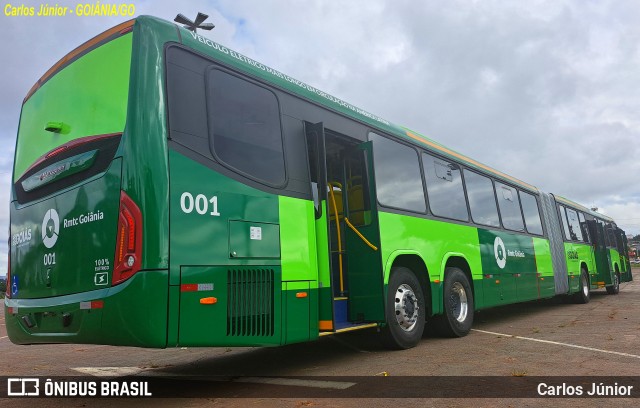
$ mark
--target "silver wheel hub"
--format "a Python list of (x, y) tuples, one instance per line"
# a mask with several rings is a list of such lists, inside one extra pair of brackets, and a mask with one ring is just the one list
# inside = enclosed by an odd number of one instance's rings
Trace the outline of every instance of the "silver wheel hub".
[(418, 300), (412, 288), (406, 284), (402, 284), (397, 289), (395, 295), (395, 317), (400, 327), (405, 331), (411, 331), (415, 326), (418, 320), (419, 310)]
[(454, 282), (452, 286), (451, 291), (449, 297), (449, 307), (452, 315), (457, 321), (461, 323), (465, 321), (467, 317), (468, 313), (468, 299), (463, 285), (459, 282)]
[(588, 296), (589, 292), (589, 286), (587, 278), (585, 274), (582, 274), (582, 287), (583, 293), (585, 297)]

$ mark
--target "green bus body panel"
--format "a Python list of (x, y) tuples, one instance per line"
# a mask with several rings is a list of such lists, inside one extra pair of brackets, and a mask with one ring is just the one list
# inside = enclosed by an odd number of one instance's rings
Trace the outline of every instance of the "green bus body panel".
[[(314, 339), (318, 337), (319, 327), (319, 297), (318, 284), (319, 266), (324, 262), (328, 266), (328, 260), (319, 261), (317, 251), (315, 209), (312, 201), (280, 196), (279, 201), (280, 241), (288, 244), (281, 247), (281, 264), (283, 280), (288, 281), (283, 283), (288, 294), (283, 298), (285, 303), (283, 307), (287, 312), (294, 311), (300, 305), (306, 302), (304, 309), (308, 309), (308, 313), (303, 313), (294, 319), (285, 318), (286, 330), (283, 344)], [(309, 295), (305, 298), (295, 298), (298, 288), (302, 289), (307, 288)], [(322, 230), (326, 232), (326, 224)], [(290, 299), (292, 292), (295, 297)], [(298, 281), (302, 285), (297, 287)], [(307, 316), (305, 320), (300, 317)]]
[[(5, 319), (8, 332), (13, 343), (20, 344), (47, 343), (71, 343), (104, 344), (145, 347), (166, 347), (168, 274), (166, 270), (140, 271), (127, 281), (117, 286), (65, 296), (36, 299), (5, 299)], [(103, 308), (87, 310), (80, 309), (80, 302), (103, 301)], [(23, 316), (28, 316), (36, 325), (30, 329), (23, 322)], [(63, 314), (71, 315), (71, 323), (66, 328), (63, 324)], [(10, 308), (16, 313), (9, 313)]]
[(287, 244), (281, 247), (281, 258), (283, 281), (313, 281), (311, 288), (317, 288), (318, 274), (318, 261), (316, 251), (316, 229), (313, 202), (284, 196), (279, 196), (280, 241)]
[[(54, 148), (77, 138), (95, 135), (122, 132), (125, 126), (129, 85), (130, 64), (132, 48), (132, 35), (128, 34), (111, 41), (86, 54), (63, 69), (41, 86), (23, 105), (16, 148), (14, 170), (14, 183), (40, 157)], [(43, 130), (48, 122), (62, 122), (69, 127), (59, 134)]]
[[(21, 206), (15, 201), (11, 203), (11, 231), (15, 232), (27, 230), (31, 230), (31, 239), (20, 244), (11, 246), (12, 282), (16, 281), (16, 293), (11, 294), (13, 298), (39, 298), (64, 295), (94, 290), (110, 285), (115, 248), (119, 203), (121, 168), (121, 159), (115, 159), (105, 173), (97, 175), (85, 181), (79, 186), (64, 190), (51, 198)], [(57, 235), (54, 230), (56, 226), (53, 220), (57, 216)], [(50, 243), (50, 248), (46, 247), (45, 240)]]
[[(469, 226), (382, 212), (380, 218), (383, 258), (385, 266), (386, 283), (393, 260), (400, 254), (417, 253), (425, 263), (431, 280), (432, 308), (434, 315), (442, 312), (442, 283), (447, 260), (453, 257), (460, 257), (468, 264), (472, 274), (475, 296), (475, 305), (477, 309), (554, 296), (555, 288), (548, 239), (503, 231), (487, 230)], [(502, 248), (504, 244), (504, 252), (499, 256), (505, 261), (502, 269), (497, 262), (496, 247)], [(496, 244), (498, 237), (502, 244)]]
[[(169, 269), (169, 177), (167, 137), (167, 128), (166, 97), (163, 76), (160, 71), (164, 65), (164, 42), (178, 40), (175, 26), (155, 18), (142, 16), (137, 18), (134, 27), (134, 38), (131, 65), (131, 78), (129, 89), (129, 100), (125, 133), (122, 140), (123, 164), (122, 188), (143, 211), (143, 234), (142, 267), (152, 269)], [(170, 279), (175, 279), (173, 274)]]
[(593, 247), (591, 245), (587, 244), (572, 242), (565, 242), (564, 244), (569, 283), (569, 293), (574, 293), (580, 290), (580, 277), (583, 265), (590, 275), (590, 283), (592, 287), (596, 281), (594, 279), (598, 273), (594, 261)]
[[(317, 322), (314, 327), (310, 327), (309, 322), (312, 317), (312, 310), (311, 306), (312, 302), (317, 303), (317, 290), (313, 290), (314, 296), (311, 296), (310, 282), (300, 281), (294, 282), (284, 282), (282, 286), (283, 294), (283, 319), (286, 323), (286, 328), (283, 334), (282, 344), (288, 344), (298, 342), (308, 341), (313, 338), (317, 338), (318, 334)], [(313, 319), (317, 321), (317, 311)]]
[[(213, 285), (210, 292), (179, 292), (179, 327), (177, 331), (177, 344), (196, 346), (235, 345), (278, 345), (288, 342), (308, 340), (317, 337), (318, 330), (317, 291), (317, 261), (315, 251), (315, 230), (313, 202), (280, 196), (264, 192), (233, 180), (193, 160), (170, 148), (169, 154), (171, 191), (170, 198), (170, 236), (171, 282), (175, 285)], [(258, 305), (264, 299), (263, 271), (274, 271), (268, 302), (274, 307), (271, 317), (274, 331), (266, 335), (261, 331), (238, 329), (242, 334), (228, 334), (226, 329), (228, 314), (238, 310), (252, 323), (261, 316), (246, 317), (244, 307), (251, 308), (249, 299), (246, 306), (238, 306), (240, 302), (226, 291), (233, 287), (240, 291), (239, 296), (262, 296), (253, 300)], [(196, 201), (198, 196), (204, 195), (209, 206), (203, 214), (197, 211), (194, 203), (191, 210), (186, 212), (185, 192)], [(296, 283), (304, 282), (303, 286), (308, 292), (306, 298), (297, 298), (281, 285), (297, 288)], [(214, 305), (200, 304), (200, 298), (212, 296), (218, 300)], [(217, 201), (217, 215), (212, 215), (213, 208), (208, 200), (214, 197)], [(252, 236), (252, 228), (260, 228), (260, 236)], [(194, 185), (193, 180), (208, 180)], [(297, 310), (303, 304), (305, 312)], [(288, 245), (280, 247), (281, 240)]]
[(533, 241), (535, 256), (535, 260), (538, 273), (538, 282), (540, 298), (549, 298), (555, 296), (555, 287), (554, 274), (549, 240), (544, 238), (538, 238), (534, 237)]
[[(233, 180), (173, 150), (169, 151), (169, 158), (171, 178), (170, 209), (170, 235), (171, 285), (180, 284), (180, 267), (186, 265), (281, 265), (280, 257), (235, 257), (231, 255), (232, 250), (240, 253), (249, 251), (247, 247), (230, 248), (230, 222), (257, 223), (262, 223), (279, 226), (279, 197), (253, 188)], [(184, 193), (190, 194), (195, 203), (198, 195), (204, 195), (207, 199), (208, 210), (203, 214), (199, 214), (193, 203), (191, 212), (185, 213), (181, 207), (181, 200)], [(219, 216), (211, 215), (212, 205), (208, 200), (217, 196), (217, 209)], [(194, 183), (194, 180), (206, 180), (206, 183)], [(274, 241), (278, 237), (270, 236)], [(249, 234), (248, 228), (244, 233)]]
[[(481, 279), (481, 270), (480, 254), (478, 250), (478, 236), (476, 228), (462, 225), (427, 219), (412, 217), (380, 211), (379, 216), (381, 243), (382, 261), (385, 266), (384, 279), (385, 286), (387, 285), (393, 260), (405, 249), (420, 254), (427, 268), (432, 285), (432, 309), (434, 313), (441, 313), (442, 306), (441, 297), (442, 285), (432, 283), (438, 280), (443, 282), (444, 276), (445, 263), (452, 248), (457, 249), (459, 255), (465, 259), (473, 272), (473, 280)], [(476, 306), (483, 304), (481, 299), (476, 299)]]
[(478, 229), (482, 262), (484, 307), (507, 304), (539, 298), (536, 261), (533, 240), (530, 236), (499, 231)]
[[(193, 291), (182, 291), (180, 295), (180, 313), (179, 346), (272, 346), (281, 344), (281, 273), (279, 267), (266, 266), (257, 271), (253, 268), (213, 267), (182, 267), (182, 285), (195, 284), (207, 287)], [(274, 272), (274, 279), (270, 281), (256, 279), (257, 274), (269, 269)], [(233, 286), (228, 278), (233, 275), (230, 270), (239, 271), (240, 284)], [(213, 304), (201, 304), (200, 299), (213, 296), (217, 301)]]

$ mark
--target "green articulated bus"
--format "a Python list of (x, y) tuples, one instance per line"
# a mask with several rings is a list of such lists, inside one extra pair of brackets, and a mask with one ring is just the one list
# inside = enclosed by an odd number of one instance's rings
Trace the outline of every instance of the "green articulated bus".
[(148, 347), (199, 346), (273, 346), (312, 340), (333, 333), (377, 326), (384, 342), (393, 349), (416, 346), (427, 323), (446, 336), (465, 336), (472, 326), (475, 310), (567, 294), (582, 304), (588, 302), (591, 289), (604, 288), (617, 294), (620, 282), (631, 279), (624, 234), (610, 218), (497, 171), (407, 129), (399, 127), (173, 23), (144, 15), (111, 29), (73, 50), (43, 75), (24, 98), (16, 146), (10, 208), (9, 272), (5, 306), (7, 331), (12, 343), (89, 343)]

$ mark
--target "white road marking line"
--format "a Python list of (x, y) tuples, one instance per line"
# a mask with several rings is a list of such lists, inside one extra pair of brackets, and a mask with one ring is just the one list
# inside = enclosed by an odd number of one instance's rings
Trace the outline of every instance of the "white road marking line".
[(145, 370), (139, 367), (76, 367), (74, 368), (70, 368), (76, 371), (98, 377), (120, 376), (135, 375)]
[(472, 329), (470, 330), (482, 333), (495, 335), (514, 338), (519, 339), (543, 343), (563, 346), (580, 349), (604, 353), (640, 359), (640, 355), (636, 355), (627, 353), (613, 351), (600, 349), (584, 346), (576, 345), (568, 343), (558, 342), (548, 340), (538, 339), (527, 337), (506, 334), (476, 329)]
[(268, 384), (275, 385), (296, 386), (329, 389), (346, 389), (356, 385), (356, 383), (350, 382), (327, 381), (319, 380), (306, 380), (300, 379), (280, 378), (258, 377), (244, 377), (233, 380), (234, 382)]
[[(291, 386), (328, 389), (346, 389), (356, 385), (356, 383), (335, 381), (294, 379), (288, 378), (254, 377), (243, 377), (239, 378), (227, 377), (208, 377), (198, 378), (201, 380), (246, 383), (265, 384)], [(110, 377), (117, 376), (136, 375), (146, 370), (138, 367), (77, 367), (72, 369), (79, 372), (99, 377)], [(148, 371), (142, 375), (148, 375), (154, 377), (168, 377), (170, 378), (193, 377), (189, 375)]]

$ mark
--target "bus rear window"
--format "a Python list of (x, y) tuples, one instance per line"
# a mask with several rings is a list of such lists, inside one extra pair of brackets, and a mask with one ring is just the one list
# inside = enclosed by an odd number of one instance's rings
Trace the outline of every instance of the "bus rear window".
[(206, 77), (208, 117), (211, 148), (220, 161), (232, 168), (251, 177), (275, 186), (284, 184), (285, 172), (279, 105), (275, 94), (267, 89), (217, 69), (210, 69)]

